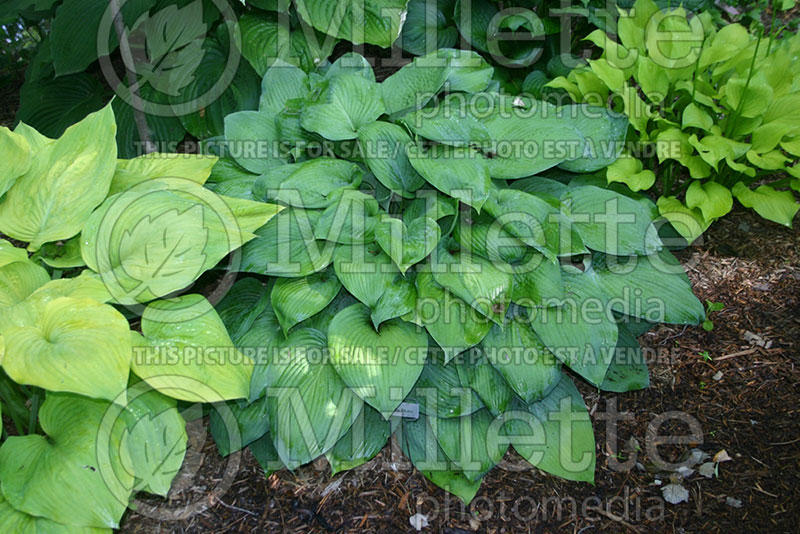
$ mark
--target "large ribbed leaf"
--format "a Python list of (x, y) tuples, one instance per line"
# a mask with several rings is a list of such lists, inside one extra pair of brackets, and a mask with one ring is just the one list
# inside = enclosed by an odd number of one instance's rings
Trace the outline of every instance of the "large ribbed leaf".
[(26, 139), (21, 135), (11, 131), (5, 127), (0, 127), (0, 153), (4, 154), (4, 158), (0, 165), (0, 197), (13, 186), (17, 179), (24, 174), (30, 169), (32, 160), (32, 154), (30, 146)]
[(0, 449), (0, 473), (3, 497), (17, 511), (77, 527), (116, 528), (127, 506), (134, 480), (125, 468), (130, 465), (129, 450), (120, 425), (112, 425), (114, 419), (105, 419), (110, 403), (68, 394), (49, 394), (39, 413), (40, 424), (46, 436), (38, 435), (8, 437)]
[(435, 248), (441, 237), (441, 229), (434, 219), (427, 217), (414, 219), (407, 223), (400, 219), (385, 215), (375, 228), (375, 239), (385, 253), (389, 255), (402, 273), (406, 272), (410, 267), (426, 258)]
[(462, 384), (471, 387), (494, 416), (498, 416), (505, 412), (514, 398), (514, 393), (502, 375), (489, 362), (487, 358), (470, 354), (466, 361), (456, 366)]
[(412, 145), (407, 148), (407, 154), (414, 169), (429, 183), (445, 194), (453, 197), (471, 206), (479, 211), (489, 197), (491, 182), (486, 161), (476, 150), (464, 147), (454, 147), (447, 145), (436, 145), (425, 152), (419, 145)]
[(404, 276), (399, 273), (396, 273), (393, 280), (386, 288), (380, 298), (372, 309), (371, 318), (376, 330), (385, 321), (398, 317), (404, 317), (415, 310), (417, 298), (417, 292), (413, 276)]
[(134, 372), (154, 388), (168, 396), (182, 400), (207, 403), (248, 397), (252, 367), (252, 361), (236, 349), (217, 313), (206, 299), (200, 295), (186, 295), (175, 299), (155, 301), (147, 306), (142, 317), (141, 326), (144, 337), (136, 334), (134, 340), (135, 347), (131, 367)]
[(269, 363), (257, 366), (253, 374), (250, 396), (254, 396), (260, 391), (266, 391), (270, 434), (281, 460), (290, 470), (311, 461), (331, 448), (347, 431), (364, 405), (347, 387), (325, 355), (328, 343), (324, 333), (314, 329), (298, 329), (289, 334), (286, 340), (278, 340), (269, 347)]
[(281, 278), (276, 281), (272, 289), (270, 296), (272, 307), (286, 335), (297, 324), (311, 317), (325, 308), (338, 294), (342, 285), (334, 274), (333, 270), (329, 267), (326, 271), (299, 278)]
[(572, 172), (594, 172), (605, 168), (614, 163), (619, 157), (622, 151), (628, 128), (629, 120), (625, 115), (613, 112), (605, 108), (581, 104), (560, 107), (558, 114), (569, 122), (575, 127), (582, 138), (574, 158), (560, 164), (559, 168)]
[(334, 0), (297, 0), (295, 3), (299, 14), (304, 20), (322, 33), (346, 40), (356, 44), (370, 43), (388, 49), (398, 37), (405, 21), (407, 0), (373, 0), (369, 2), (361, 2), (353, 0), (338, 1)]
[(562, 197), (565, 209), (586, 246), (592, 249), (614, 255), (650, 254), (662, 248), (657, 230), (653, 224), (652, 212), (642, 204), (628, 197), (607, 189), (591, 186), (583, 186), (569, 189)]
[(490, 144), (491, 138), (487, 129), (481, 121), (473, 115), (467, 112), (467, 108), (463, 95), (456, 94), (448, 96), (434, 108), (427, 107), (407, 114), (401, 120), (409, 129), (417, 135), (436, 142), (456, 146), (485, 146)]
[(23, 301), (37, 289), (47, 283), (51, 279), (46, 270), (40, 266), (27, 259), (27, 255), (23, 255), (24, 259), (17, 261), (12, 261), (0, 267), (0, 306), (10, 306)]
[(281, 60), (277, 60), (266, 72), (262, 80), (262, 92), (259, 105), (259, 111), (277, 114), (284, 110), (289, 100), (303, 98), (308, 94), (309, 88), (308, 75), (302, 70)]
[(468, 415), (456, 418), (431, 420), (431, 424), (440, 446), (445, 453), (463, 472), (466, 477), (473, 482), (479, 480), (493, 467), (502, 460), (508, 447), (508, 443), (499, 444), (493, 438), (492, 434), (496, 431), (491, 428), (494, 418), (488, 410), (483, 409)]
[(226, 116), (224, 120), (225, 130), (225, 138), (228, 143), (227, 147), (231, 155), (239, 165), (248, 171), (257, 174), (261, 174), (277, 166), (283, 165), (285, 161), (281, 159), (278, 147), (280, 139), (275, 114), (269, 111), (240, 111)]
[(250, 403), (243, 401), (230, 401), (226, 403), (219, 403), (211, 412), (209, 419), (209, 427), (220, 454), (226, 456), (238, 451), (263, 437), (269, 431), (269, 420), (266, 399), (262, 397)]
[(405, 149), (413, 142), (404, 129), (398, 125), (382, 121), (377, 121), (361, 127), (358, 131), (359, 145), (364, 157), (366, 165), (379, 181), (390, 190), (406, 198), (413, 198), (412, 193), (424, 185), (425, 181), (414, 168), (410, 162)]
[(418, 274), (416, 281), (418, 294), (417, 306), (414, 317), (414, 321), (424, 326), (436, 342), (445, 351), (445, 360), (449, 361), (459, 353), (481, 342), (492, 327), (492, 323), (490, 319), (475, 311), (465, 302), (437, 283), (429, 270), (424, 270)]
[(519, 318), (515, 318), (502, 329), (496, 324), (482, 342), (482, 349), (492, 366), (499, 371), (516, 394), (528, 404), (543, 399), (555, 386), (561, 378), (561, 362), (549, 352), (528, 323)]
[(253, 231), (267, 223), (281, 208), (274, 205), (220, 196), (193, 182), (181, 179), (163, 179), (143, 182), (124, 192), (109, 198), (89, 218), (82, 235), (82, 255), (88, 266), (100, 274), (117, 302), (127, 304), (149, 301), (187, 287), (207, 270), (215, 265), (229, 253), (254, 237)]
[(276, 216), (256, 232), (256, 238), (244, 246), (242, 252), (241, 271), (283, 277), (302, 277), (324, 269), (332, 262), (335, 244), (315, 239), (313, 229), (320, 216), (320, 212), (311, 210), (287, 209)]
[(255, 197), (264, 200), (277, 200), (294, 207), (305, 209), (325, 208), (338, 199), (337, 193), (344, 189), (356, 189), (361, 183), (363, 174), (360, 168), (353, 163), (333, 158), (318, 158), (304, 162), (281, 166), (261, 175), (252, 188)]
[(80, 527), (75, 527), (59, 524), (47, 519), (30, 515), (16, 510), (0, 494), (0, 531), (18, 534), (112, 534), (112, 529), (108, 528)]
[(215, 307), (229, 334), (234, 343), (238, 346), (241, 339), (252, 327), (259, 316), (269, 307), (270, 302), (268, 290), (261, 281), (255, 278), (247, 277), (238, 280), (230, 289), (225, 296)]
[(394, 282), (397, 270), (387, 255), (375, 244), (371, 244), (365, 247), (359, 246), (338, 246), (334, 255), (334, 266), (337, 276), (346, 289), (359, 300), (371, 308), (374, 308), (387, 288)]
[(129, 327), (126, 318), (112, 307), (89, 299), (62, 297), (40, 302), (34, 306), (33, 324), (4, 328), (2, 332), (5, 342), (4, 369), (13, 380), (19, 383), (33, 385), (53, 391), (70, 392), (101, 399), (114, 400), (126, 389), (131, 358), (131, 345)]
[(112, 108), (108, 106), (101, 111), (93, 114), (67, 130), (61, 138), (36, 152), (30, 169), (5, 196), (5, 200), (0, 205), (0, 232), (18, 240), (30, 243), (29, 249), (35, 251), (47, 242), (70, 238), (80, 232), (94, 208), (102, 202), (108, 192), (116, 163), (116, 144), (113, 139), (116, 129)]
[(360, 466), (370, 460), (378, 454), (387, 442), (391, 433), (391, 426), (389, 421), (384, 420), (380, 413), (368, 405), (364, 405), (362, 410), (345, 435), (326, 453), (326, 457), (331, 467), (332, 475)]
[(374, 233), (380, 210), (378, 203), (373, 196), (358, 190), (343, 189), (336, 194), (337, 200), (324, 210), (315, 228), (315, 236), (320, 239), (343, 244), (363, 246), (374, 241)]
[(442, 351), (433, 351), (414, 388), (407, 398), (407, 402), (413, 402), (419, 404), (421, 413), (434, 417), (445, 418), (459, 417), (470, 414), (482, 408), (483, 404), (475, 392), (463, 384), (458, 370), (461, 364), (456, 362), (445, 364)]
[(683, 268), (670, 252), (665, 251), (661, 253), (644, 256), (621, 257), (595, 254), (591, 268), (587, 271), (587, 275), (593, 278), (595, 284), (610, 299), (613, 310), (627, 315), (641, 318), (653, 323), (700, 324), (705, 318), (705, 310), (703, 305), (693, 294), (690, 282), (684, 272)]
[(428, 345), (427, 336), (412, 324), (396, 319), (383, 323), (377, 333), (371, 323), (369, 309), (361, 304), (355, 304), (339, 312), (331, 323), (328, 332), (328, 343), (334, 367), (347, 385), (360, 397), (387, 418), (391, 415), (413, 387), (424, 367)]
[(619, 338), (614, 358), (600, 387), (603, 391), (624, 392), (648, 388), (650, 384), (648, 367), (638, 341), (624, 323), (618, 323)]
[(378, 84), (357, 74), (343, 73), (321, 83), (320, 87), (309, 97), (301, 121), (303, 128), (317, 133), (330, 140), (336, 141), (356, 138), (360, 128), (375, 121), (386, 111)]
[(510, 425), (513, 435), (520, 437), (518, 442), (511, 442), (518, 453), (536, 467), (552, 474), (571, 480), (593, 482), (595, 467), (595, 444), (592, 426), (588, 412), (580, 394), (569, 376), (563, 375), (560, 381), (547, 397), (526, 407), (520, 406), (520, 411), (514, 412)]
[(154, 152), (131, 159), (122, 159), (118, 160), (108, 195), (113, 195), (123, 192), (140, 183), (148, 180), (168, 178), (180, 178), (203, 185), (209, 177), (218, 160), (216, 156), (181, 154), (171, 154)]
[(401, 444), (403, 452), (422, 473), (425, 477), (437, 486), (459, 497), (467, 506), (479, 491), (481, 480), (472, 481), (455, 465), (447, 461), (447, 457), (439, 445), (429, 422), (431, 418), (422, 415), (418, 420), (404, 420), (402, 427)]
[(598, 385), (602, 382), (612, 358), (618, 339), (617, 327), (606, 298), (587, 274), (564, 273), (564, 280), (566, 295), (562, 302), (553, 302), (548, 307), (532, 310), (531, 324), (533, 329), (547, 348), (560, 360), (592, 384)]
[(450, 19), (451, 12), (447, 14), (448, 8), (453, 4), (448, 0), (431, 1), (427, 0), (409, 0), (408, 5), (407, 19), (398, 42), (402, 49), (414, 55), (423, 55), (441, 48), (449, 48), (456, 44), (458, 37), (458, 30)]

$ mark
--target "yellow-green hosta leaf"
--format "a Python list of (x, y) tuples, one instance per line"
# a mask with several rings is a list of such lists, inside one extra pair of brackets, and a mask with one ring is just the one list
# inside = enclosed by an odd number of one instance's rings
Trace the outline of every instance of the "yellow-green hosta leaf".
[(187, 287), (206, 271), (215, 265), (229, 253), (256, 236), (252, 232), (267, 223), (281, 208), (274, 205), (220, 196), (197, 184), (183, 179), (166, 179), (143, 182), (124, 192), (109, 198), (92, 215), (84, 228), (81, 245), (83, 258), (91, 269), (99, 273), (117, 303), (126, 304), (143, 303)]
[(45, 269), (26, 258), (23, 260), (10, 262), (0, 267), (0, 307), (13, 305), (23, 301), (37, 289), (45, 284), (50, 280), (50, 276)]
[(95, 207), (99, 205), (107, 195), (116, 164), (117, 147), (115, 140), (116, 126), (112, 109), (109, 104), (102, 110), (92, 114), (66, 130), (62, 137), (35, 153), (30, 169), (7, 194), (4, 202), (0, 203), (0, 232), (18, 240), (30, 243), (29, 250), (38, 250), (44, 243), (73, 237), (81, 231)]
[(779, 191), (767, 185), (762, 185), (752, 191), (740, 181), (732, 189), (733, 194), (743, 206), (754, 209), (758, 214), (764, 218), (788, 227), (792, 227), (792, 222), (800, 207), (792, 191)]
[(744, 117), (753, 118), (761, 116), (769, 107), (773, 100), (773, 90), (767, 81), (763, 73), (757, 72), (749, 79), (746, 77), (739, 77), (730, 79), (723, 85), (725, 92), (725, 97), (731, 110), (739, 110), (739, 116)]
[(41, 249), (41, 260), (47, 265), (56, 269), (67, 269), (85, 266), (81, 253), (80, 236), (76, 236), (68, 240), (62, 242), (50, 243), (45, 244)]
[(616, 182), (624, 183), (634, 192), (643, 190), (647, 190), (651, 188), (655, 182), (655, 175), (653, 171), (649, 170), (644, 170), (642, 162), (638, 159), (630, 156), (623, 156), (607, 168), (606, 178), (609, 183)]
[(388, 419), (410, 391), (423, 369), (427, 355), (428, 341), (426, 334), (410, 323), (395, 319), (383, 323), (377, 333), (371, 321), (369, 308), (359, 302), (342, 310), (332, 320), (328, 330), (328, 343), (334, 368), (352, 391)]
[(45, 518), (37, 517), (15, 510), (0, 493), (0, 531), (5, 532), (19, 534), (111, 534), (114, 532), (109, 528), (77, 527), (59, 524)]
[(111, 295), (100, 277), (95, 273), (85, 269), (80, 275), (74, 278), (65, 278), (50, 281), (35, 291), (28, 300), (38, 304), (43, 304), (60, 297), (70, 297), (80, 299), (89, 299), (101, 303), (108, 303), (111, 299)]
[(311, 461), (333, 447), (349, 428), (363, 407), (363, 403), (343, 382), (329, 359), (320, 357), (326, 352), (328, 343), (325, 333), (315, 329), (304, 328), (293, 331), (286, 340), (278, 340), (268, 347), (268, 361), (256, 367), (253, 374), (254, 390), (266, 390), (269, 430), (281, 460), (290, 470)]
[(334, 299), (339, 292), (342, 285), (335, 275), (332, 268), (326, 271), (301, 278), (280, 278), (276, 280), (270, 296), (271, 304), (286, 336), (292, 327), (321, 311)]
[(134, 353), (131, 365), (133, 372), (163, 394), (180, 400), (208, 403), (248, 397), (253, 362), (235, 348), (219, 316), (208, 301), (200, 295), (192, 294), (173, 299), (153, 302), (145, 309), (141, 323), (143, 337), (134, 333)]
[(25, 137), (17, 133), (11, 131), (5, 127), (0, 127), (0, 154), (3, 154), (3, 160), (0, 164), (0, 198), (12, 187), (19, 177), (27, 173), (31, 166), (32, 156), (32, 152), (30, 146)]
[(109, 196), (125, 191), (139, 183), (147, 180), (163, 178), (182, 178), (203, 185), (209, 177), (212, 169), (219, 159), (215, 156), (196, 154), (183, 154), (149, 153), (130, 160), (117, 160), (116, 168), (109, 191)]
[(35, 323), (22, 326), (12, 326), (2, 329), (6, 346), (3, 368), (13, 380), (19, 383), (33, 385), (53, 391), (70, 392), (94, 398), (114, 400), (126, 389), (131, 358), (130, 332), (127, 320), (111, 306), (87, 299), (68, 297), (60, 297), (49, 300), (44, 299), (34, 302), (35, 314)]
[(692, 127), (698, 128), (705, 131), (710, 131), (714, 124), (714, 120), (710, 114), (694, 103), (690, 103), (683, 111), (682, 120), (682, 128), (685, 129)]
[(716, 182), (711, 181), (707, 182), (694, 181), (689, 187), (686, 192), (686, 204), (688, 208), (699, 208), (705, 221), (712, 221), (727, 214), (733, 208), (733, 198), (730, 190), (726, 187)]
[(704, 218), (700, 209), (696, 208), (689, 208), (682, 202), (675, 197), (660, 197), (657, 202), (659, 213), (669, 221), (678, 233), (691, 244), (694, 241), (707, 230), (711, 223)]
[(14, 261), (24, 261), (28, 259), (28, 255), (25, 250), (14, 246), (8, 241), (0, 238), (0, 267), (5, 265)]
[[(128, 445), (113, 418), (106, 418), (112, 404), (75, 395), (49, 393), (39, 412), (39, 422), (46, 436), (38, 435), (16, 436), (8, 438), (0, 449), (0, 475), (3, 497), (14, 509), (24, 513), (74, 527), (93, 527), (99, 529), (118, 528), (120, 520), (127, 507), (133, 484), (133, 476), (125, 469), (130, 463)], [(56, 533), (93, 532), (93, 530), (52, 530)]]

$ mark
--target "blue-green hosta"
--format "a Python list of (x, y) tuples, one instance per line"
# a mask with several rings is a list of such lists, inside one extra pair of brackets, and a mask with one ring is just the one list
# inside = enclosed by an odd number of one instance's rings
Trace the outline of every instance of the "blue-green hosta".
[[(0, 238), (0, 402), (15, 427), (12, 437), (4, 430), (0, 456), (0, 532), (103, 533), (117, 527), (134, 493), (142, 491), (165, 496), (184, 459), (187, 442), (185, 423), (174, 399), (205, 403), (247, 398), (250, 390), (252, 360), (235, 350), (223, 322), (208, 301), (199, 294), (176, 295), (246, 242), (282, 208), (276, 205), (217, 195), (203, 186), (218, 158), (153, 154), (130, 160), (117, 160), (114, 113), (111, 104), (67, 129), (59, 139), (50, 139), (22, 123), (13, 131), (0, 130), (4, 164), (0, 170), (0, 233), (26, 245), (26, 249)], [(140, 331), (131, 331), (129, 313), (143, 310)]]
[[(593, 481), (595, 446), (589, 415), (573, 380), (579, 378), (600, 389), (623, 392), (648, 386), (648, 370), (635, 337), (653, 323), (699, 324), (705, 314), (683, 270), (659, 239), (657, 205), (639, 194), (618, 194), (595, 175), (617, 159), (628, 121), (587, 105), (557, 107), (534, 100), (498, 94), (491, 86), (492, 69), (477, 54), (444, 49), (415, 60), (380, 84), (362, 57), (348, 54), (327, 69), (308, 74), (287, 64), (276, 63), (266, 73), (260, 109), (226, 116), (227, 142), (207, 186), (214, 191), (247, 200), (277, 203), (285, 208), (243, 246), (239, 279), (216, 308), (239, 352), (256, 357), (248, 398), (228, 403), (231, 417), (212, 416), (212, 429), (224, 455), (248, 445), (267, 473), (286, 467), (293, 469), (325, 454), (334, 473), (363, 464), (377, 454), (393, 432), (410, 460), (434, 483), (469, 501), (477, 492), (483, 477), (511, 447), (538, 468), (572, 480)], [(243, 438), (233, 445), (225, 429), (226, 420)]]

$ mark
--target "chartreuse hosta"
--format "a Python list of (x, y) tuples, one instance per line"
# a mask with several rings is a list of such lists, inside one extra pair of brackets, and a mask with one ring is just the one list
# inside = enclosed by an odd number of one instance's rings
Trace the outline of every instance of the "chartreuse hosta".
[[(287, 64), (274, 64), (265, 74), (260, 110), (235, 113), (225, 118), (226, 142), (207, 186), (218, 193), (285, 207), (243, 246), (239, 279), (216, 308), (236, 347), (256, 360), (247, 399), (230, 403), (229, 416), (212, 414), (211, 427), (223, 455), (248, 445), (268, 473), (287, 466), (291, 470), (324, 454), (335, 472), (361, 465), (377, 454), (394, 432), (407, 456), (431, 481), (469, 501), (477, 492), (483, 478), (511, 446), (538, 468), (572, 480), (593, 481), (595, 446), (590, 418), (573, 380), (578, 377), (603, 390), (625, 391), (648, 386), (648, 371), (636, 338), (653, 323), (697, 324), (705, 314), (677, 260), (664, 248), (657, 231), (658, 207), (640, 194), (612, 192), (593, 173), (614, 163), (629, 123), (600, 108), (583, 105), (557, 106), (497, 93), (490, 68), (477, 54), (447, 49), (418, 58), (379, 84), (364, 57), (350, 54), (311, 75)], [(236, 445), (227, 438), (231, 427), (238, 428)]]
[[(205, 297), (193, 293), (171, 298), (248, 241), (282, 209), (277, 205), (217, 195), (203, 186), (218, 158), (153, 154), (130, 160), (117, 160), (114, 114), (110, 105), (67, 129), (61, 138), (50, 140), (24, 124), (0, 131), (3, 160), (0, 164), (0, 233), (27, 248), (0, 238), (0, 401), (14, 428), (4, 429), (0, 457), (0, 532), (99, 533), (115, 529), (135, 492), (142, 491), (165, 496), (182, 463), (187, 441), (184, 422), (176, 401), (215, 402), (248, 397), (253, 363), (235, 350), (219, 316)], [(207, 363), (202, 351), (230, 347), (225, 365)], [(140, 329), (132, 332), (128, 317), (142, 310)], [(181, 358), (191, 350), (195, 358)]]
[(566, 90), (575, 101), (605, 105), (612, 101), (631, 121), (631, 140), (656, 146), (656, 154), (628, 152), (607, 169), (608, 182), (623, 182), (636, 192), (654, 187), (657, 170), (662, 186), (657, 208), (689, 242), (704, 232), (713, 221), (731, 211), (734, 198), (766, 219), (790, 226), (799, 208), (794, 191), (800, 191), (800, 168), (795, 164), (800, 153), (800, 63), (795, 59), (800, 51), (800, 35), (779, 39), (752, 33), (739, 24), (730, 24), (717, 31), (707, 12), (692, 16), (682, 7), (661, 11), (652, 0), (637, 0), (630, 12), (621, 12), (616, 39), (598, 29), (586, 38), (604, 50), (601, 57), (548, 84)]

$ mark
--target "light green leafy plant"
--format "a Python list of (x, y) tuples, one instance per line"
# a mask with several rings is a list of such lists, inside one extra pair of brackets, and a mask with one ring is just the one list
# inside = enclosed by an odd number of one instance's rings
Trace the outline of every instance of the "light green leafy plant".
[[(592, 153), (592, 146), (622, 143), (628, 122), (598, 107), (579, 105), (557, 106), (488, 90), (493, 70), (475, 53), (444, 49), (418, 58), (379, 84), (365, 58), (349, 53), (325, 70), (308, 74), (288, 64), (275, 64), (266, 72), (260, 110), (226, 117), (226, 143), (216, 148), (223, 154), (207, 185), (218, 193), (285, 206), (242, 250), (241, 278), (216, 308), (239, 351), (257, 355), (247, 400), (228, 403), (243, 440), (232, 446), (222, 417), (212, 417), (211, 427), (223, 455), (248, 445), (268, 473), (284, 467), (293, 469), (324, 454), (335, 472), (361, 465), (378, 453), (393, 432), (413, 464), (434, 483), (468, 501), (474, 497), (485, 474), (501, 460), (510, 445), (538, 468), (572, 480), (593, 481), (595, 448), (589, 415), (573, 380), (575, 375), (604, 390), (621, 391), (648, 387), (648, 371), (635, 337), (655, 322), (699, 324), (706, 316), (679, 264), (663, 246), (656, 229), (657, 207), (643, 195), (617, 193), (589, 174), (615, 162), (617, 152)], [(559, 438), (559, 421), (573, 420), (569, 439)]]
[[(608, 182), (625, 182), (633, 191), (649, 190), (660, 178), (659, 210), (689, 242), (704, 232), (712, 222), (732, 210), (734, 198), (763, 217), (790, 227), (799, 207), (792, 189), (800, 190), (800, 170), (795, 164), (800, 152), (800, 117), (797, 113), (800, 90), (794, 81), (800, 73), (795, 57), (800, 49), (800, 38), (795, 35), (781, 40), (750, 31), (735, 23), (716, 30), (707, 11), (691, 17), (682, 7), (662, 11), (650, 0), (637, 0), (631, 11), (620, 14), (616, 40), (599, 29), (585, 38), (604, 50), (601, 57), (547, 84), (566, 90), (575, 101), (611, 106), (631, 120), (631, 136), (635, 146), (607, 170)], [(655, 149), (653, 155), (643, 151), (648, 147)], [(779, 178), (785, 172), (790, 178)]]
[[(117, 160), (114, 111), (111, 104), (67, 129), (59, 139), (49, 139), (25, 124), (2, 132), (4, 164), (0, 171), (0, 181), (7, 190), (0, 198), (0, 232), (28, 249), (0, 240), (0, 401), (16, 430), (10, 435), (4, 428), (0, 450), (0, 532), (102, 533), (117, 527), (132, 495), (139, 491), (165, 496), (183, 461), (187, 443), (186, 426), (175, 399), (206, 403), (248, 397), (253, 361), (233, 351), (226, 329), (208, 301), (198, 294), (165, 299), (184, 289), (247, 241), (280, 210), (279, 206), (217, 195), (202, 187), (218, 158), (211, 156), (173, 156), (153, 154), (132, 160)], [(202, 358), (174, 358), (175, 352), (231, 346), (227, 365), (210, 365)], [(140, 333), (131, 329), (124, 304), (144, 307)]]

